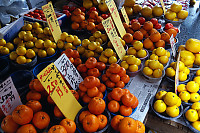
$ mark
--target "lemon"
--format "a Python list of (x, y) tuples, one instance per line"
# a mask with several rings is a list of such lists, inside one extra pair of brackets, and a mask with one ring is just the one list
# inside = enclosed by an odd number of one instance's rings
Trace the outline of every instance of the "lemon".
[(168, 57), (164, 55), (165, 56), (160, 56), (158, 59), (160, 63), (165, 64), (169, 61), (169, 58)]
[(167, 107), (165, 103), (164, 104), (163, 100), (157, 100), (154, 104), (154, 109), (156, 112), (161, 113), (165, 112), (165, 111)]
[(145, 75), (149, 76), (153, 74), (153, 70), (152, 69), (148, 67), (144, 67), (143, 72)]
[(182, 71), (180, 72), (179, 73), (179, 81), (185, 81), (187, 78), (187, 74)]
[(166, 91), (163, 90), (159, 91), (156, 95), (156, 99), (158, 100), (162, 100), (163, 98), (167, 93)]
[(179, 94), (179, 96), (182, 101), (186, 101), (190, 100), (190, 93), (186, 91), (181, 91)]
[(25, 64), (26, 62), (26, 58), (23, 56), (19, 56), (16, 58), (16, 62), (19, 64)]
[(9, 58), (12, 60), (16, 60), (16, 59), (18, 56), (16, 52), (17, 51), (14, 51), (10, 53)]
[(194, 81), (200, 85), (200, 76), (198, 76), (194, 78), (193, 81)]
[(157, 60), (150, 60), (148, 64), (148, 66), (152, 69), (158, 69), (160, 65), (160, 62)]
[(200, 99), (200, 95), (197, 93), (191, 93), (190, 97), (190, 101), (193, 102), (198, 102)]
[(133, 47), (138, 51), (142, 49), (143, 47), (143, 43), (140, 41), (136, 41), (133, 43)]
[(188, 75), (190, 73), (190, 69), (187, 67), (186, 66), (183, 70), (183, 72), (187, 74)]
[(199, 117), (198, 118), (198, 114), (197, 111), (193, 109), (189, 109), (185, 114), (186, 119), (191, 122), (193, 122), (197, 121)]
[(130, 65), (128, 69), (130, 72), (134, 72), (138, 71), (138, 67), (135, 63), (134, 65)]
[(178, 101), (176, 105), (178, 108), (180, 106), (182, 102), (180, 98), (178, 98)]
[(160, 78), (162, 75), (162, 71), (159, 69), (157, 69), (153, 71), (153, 77), (156, 78)]
[(141, 49), (136, 53), (137, 55), (137, 57), (142, 58), (146, 57), (147, 55), (147, 54), (146, 50), (142, 49)]
[(124, 68), (127, 69), (129, 68), (129, 64), (125, 61), (122, 61), (120, 65)]
[(199, 89), (199, 84), (194, 81), (191, 81), (187, 83), (186, 88), (189, 92), (197, 92)]
[(196, 121), (192, 123), (192, 125), (196, 130), (200, 131), (200, 121)]
[(162, 47), (158, 47), (155, 52), (156, 54), (156, 55), (160, 56), (164, 56), (166, 54), (166, 50)]
[(172, 67), (168, 67), (165, 71), (166, 75), (169, 77), (174, 77), (175, 75), (175, 71)]
[(187, 91), (186, 86), (185, 84), (182, 84), (178, 85), (177, 89), (179, 93), (183, 91)]
[(152, 54), (150, 57), (151, 60), (158, 60), (158, 56), (156, 54)]
[(188, 11), (184, 10), (180, 10), (182, 11), (178, 12), (177, 17), (180, 19), (186, 19), (188, 15)]
[(179, 108), (175, 105), (173, 106), (167, 107), (166, 110), (167, 115), (171, 117), (177, 117), (179, 114)]
[(164, 98), (164, 102), (169, 106), (173, 106), (177, 104), (178, 100), (178, 97), (175, 93), (171, 92), (167, 92), (167, 93)]
[(200, 76), (200, 69), (196, 71), (196, 76)]
[(194, 102), (191, 107), (193, 109), (199, 111), (200, 109), (200, 102)]

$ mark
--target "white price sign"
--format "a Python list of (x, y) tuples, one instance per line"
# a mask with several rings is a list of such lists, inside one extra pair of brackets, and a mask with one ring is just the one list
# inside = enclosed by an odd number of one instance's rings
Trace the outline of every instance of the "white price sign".
[(78, 89), (79, 83), (81, 83), (83, 80), (81, 76), (75, 67), (71, 62), (67, 56), (65, 55), (67, 54), (62, 54), (54, 63), (57, 68), (65, 78), (73, 89), (76, 90)]
[(172, 53), (174, 57), (176, 56), (175, 43), (173, 35), (173, 33), (170, 38), (170, 46), (171, 44)]
[(6, 116), (12, 113), (12, 112), (18, 105), (22, 105), (22, 103), (20, 99), (19, 95), (15, 87), (11, 77), (10, 77), (5, 80), (5, 81), (0, 84), (0, 106), (3, 112)]

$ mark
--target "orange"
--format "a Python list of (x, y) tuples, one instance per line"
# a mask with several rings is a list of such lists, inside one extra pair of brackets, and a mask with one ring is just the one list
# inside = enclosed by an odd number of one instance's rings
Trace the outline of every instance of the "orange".
[(173, 37), (176, 37), (177, 33), (177, 31), (173, 29), (169, 29), (165, 31), (169, 34), (170, 38), (173, 33)]
[(143, 33), (140, 31), (136, 31), (133, 35), (134, 39), (138, 40), (142, 40), (143, 38)]
[(71, 26), (73, 30), (77, 30), (79, 27), (79, 23), (75, 22), (74, 21), (71, 25)]
[(165, 45), (165, 41), (164, 40), (160, 40), (156, 42), (155, 45), (157, 47), (163, 47), (164, 49)]
[(133, 22), (131, 25), (131, 27), (134, 31), (139, 30), (141, 26), (139, 22)]
[(143, 44), (144, 48), (149, 49), (150, 49), (154, 46), (152, 41), (148, 38), (146, 38), (143, 42)]
[(153, 29), (153, 23), (150, 21), (146, 21), (143, 26), (143, 28), (147, 31), (151, 31), (149, 30)]
[(160, 40), (161, 38), (161, 36), (159, 32), (157, 31), (155, 32), (154, 32), (150, 34), (150, 38), (152, 42), (156, 42)]
[(130, 33), (126, 33), (123, 37), (123, 40), (127, 43), (131, 43), (133, 41), (133, 37)]
[(170, 36), (167, 32), (165, 32), (161, 34), (161, 39), (165, 41), (165, 42), (169, 42)]

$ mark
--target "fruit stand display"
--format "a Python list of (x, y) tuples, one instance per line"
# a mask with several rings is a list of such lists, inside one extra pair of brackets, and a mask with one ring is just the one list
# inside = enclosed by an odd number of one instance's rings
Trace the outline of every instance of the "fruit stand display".
[[(56, 36), (53, 31), (55, 27), (52, 28), (53, 20), (48, 22), (49, 17), (42, 8), (34, 8), (20, 15), (22, 17), (5, 28), (0, 29), (0, 61), (0, 99), (2, 100), (0, 113), (1, 127), (2, 132), (14, 132), (21, 133), (29, 131), (34, 133), (39, 132), (80, 133), (93, 132), (97, 133), (104, 132), (120, 132), (143, 133), (148, 131), (148, 128), (163, 132), (170, 131), (170, 128), (165, 131), (156, 127), (154, 119), (173, 122), (177, 125), (181, 124), (194, 132), (200, 132), (200, 123), (199, 119), (200, 109), (200, 96), (199, 92), (200, 84), (200, 40), (191, 37), (183, 42), (179, 37), (181, 33), (181, 24), (187, 20), (189, 8), (189, 0), (175, 1), (165, 0), (162, 3), (158, 0), (141, 2), (133, 0), (126, 0), (122, 3), (116, 2), (117, 8), (106, 6), (113, 0), (83, 0), (82, 7), (67, 5), (62, 5), (62, 10), (56, 9), (55, 15), (57, 20), (58, 26), (62, 31), (59, 35), (59, 40), (54, 39)], [(106, 22), (107, 18), (113, 17), (116, 12), (118, 13), (122, 22), (122, 27), (126, 33), (122, 34), (121, 29), (116, 26), (117, 31), (114, 33), (113, 27), (106, 27), (104, 22)], [(123, 6), (128, 16), (130, 23), (125, 22), (122, 6)], [(13, 99), (20, 96), (21, 102), (14, 103)], [(126, 54), (120, 55), (120, 48), (124, 50)], [(18, 94), (11, 89), (17, 90)], [(115, 20), (110, 24), (114, 24)], [(54, 73), (55, 77), (51, 77)], [(180, 129), (179, 132), (184, 131)]]

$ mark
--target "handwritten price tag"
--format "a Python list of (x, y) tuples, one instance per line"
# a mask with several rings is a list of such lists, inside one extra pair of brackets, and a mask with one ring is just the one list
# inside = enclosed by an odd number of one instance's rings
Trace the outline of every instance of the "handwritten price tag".
[(43, 6), (42, 7), (44, 13), (50, 29), (52, 34), (55, 41), (56, 43), (60, 38), (61, 34), (61, 30), (59, 24), (57, 20), (56, 14), (55, 14), (53, 6), (51, 2), (49, 2), (49, 3)]
[(160, 0), (162, 8), (163, 8), (164, 16), (166, 12), (166, 10), (163, 0)]
[(176, 53), (175, 47), (175, 43), (173, 35), (173, 33), (170, 38), (170, 43), (172, 51), (172, 55), (174, 56), (175, 59)]
[(121, 60), (122, 60), (124, 56), (126, 53), (126, 52), (120, 40), (115, 27), (113, 22), (111, 18), (112, 17), (108, 17), (106, 20), (102, 20), (102, 23), (110, 40), (118, 55)]
[(55, 65), (58, 69), (68, 82), (73, 89), (76, 90), (78, 89), (79, 83), (81, 83), (83, 80), (81, 76), (77, 70), (66, 55), (64, 54), (62, 54), (54, 63)]
[(81, 106), (75, 98), (65, 83), (60, 73), (54, 64), (55, 63), (52, 63), (49, 65), (38, 74), (37, 76), (40, 81), (44, 87), (47, 92), (51, 97), (54, 101), (65, 117), (74, 120), (75, 117), (79, 111), (82, 107)]
[(5, 80), (5, 81), (0, 84), (0, 106), (3, 112), (6, 116), (12, 113), (12, 112), (18, 105), (22, 105), (19, 95), (15, 87), (11, 77), (10, 77)]
[(105, 0), (107, 6), (110, 12), (116, 26), (119, 32), (121, 37), (123, 37), (126, 33), (125, 29), (120, 18), (117, 8), (114, 1), (112, 0)]
[(179, 82), (179, 67), (180, 55), (180, 51), (182, 50), (180, 50), (178, 55), (177, 64), (175, 76), (175, 92), (177, 95), (177, 89)]
[(126, 23), (129, 24), (130, 22), (130, 21), (127, 14), (125, 9), (124, 6), (121, 8), (121, 12), (123, 16)]

